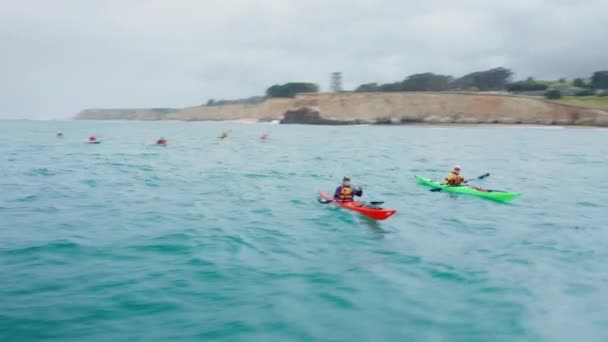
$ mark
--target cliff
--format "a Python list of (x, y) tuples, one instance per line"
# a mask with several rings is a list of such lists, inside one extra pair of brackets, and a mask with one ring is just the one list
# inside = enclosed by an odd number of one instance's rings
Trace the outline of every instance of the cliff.
[(261, 121), (268, 121), (279, 120), (287, 110), (292, 110), (294, 99), (289, 98), (278, 98), (274, 99), (268, 99), (260, 103), (254, 104), (235, 104), (215, 106), (204, 106), (188, 107), (168, 115), (167, 119), (176, 120), (199, 121), (215, 121), (232, 120), (253, 119)]
[(86, 109), (77, 114), (76, 119), (83, 120), (162, 120), (167, 118), (168, 114), (179, 111), (182, 109), (164, 108), (142, 108), (140, 109)]
[[(105, 111), (101, 110), (86, 110), (77, 115), (77, 119), (107, 119), (150, 120), (168, 119), (173, 120), (234, 120), (251, 119), (263, 121), (280, 120), (286, 118), (289, 123), (315, 123), (320, 124), (335, 123), (416, 123), (467, 124), (492, 123), (509, 124), (572, 125), (608, 126), (608, 113), (604, 111), (562, 104), (530, 97), (477, 93), (460, 93), (401, 92), (397, 93), (349, 93), (327, 94), (303, 94), (289, 99), (270, 99), (257, 104), (241, 104), (218, 106), (200, 106), (168, 111), (159, 116), (145, 110), (125, 110), (123, 115), (120, 110)], [(318, 121), (311, 113), (318, 112)], [(305, 114), (298, 117), (298, 111)], [(287, 112), (291, 113), (286, 117)]]
[(319, 112), (306, 107), (300, 109), (296, 110), (290, 110), (286, 112), (281, 120), (280, 119), (281, 124), (305, 124), (328, 125), (338, 125), (355, 124), (359, 122), (354, 121), (349, 121), (331, 120), (325, 119), (321, 117)]

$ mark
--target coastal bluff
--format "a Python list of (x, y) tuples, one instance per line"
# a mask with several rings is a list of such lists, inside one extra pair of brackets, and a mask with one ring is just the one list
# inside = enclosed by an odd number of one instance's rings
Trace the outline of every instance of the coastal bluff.
[(76, 115), (76, 119), (81, 120), (136, 120), (147, 121), (162, 120), (166, 118), (168, 114), (179, 111), (182, 109), (164, 108), (134, 108), (130, 109), (87, 109), (82, 111)]
[(532, 97), (482, 93), (414, 92), (397, 92), (393, 93), (330, 93), (300, 94), (293, 98), (271, 98), (255, 104), (235, 104), (187, 107), (182, 109), (164, 108), (136, 109), (88, 109), (77, 114), (76, 119), (87, 120), (160, 120), (204, 121), (272, 121), (279, 120), (283, 123), (320, 124), (404, 124), (415, 123), (438, 124), (516, 124), (608, 126), (608, 112), (600, 110), (563, 104)]

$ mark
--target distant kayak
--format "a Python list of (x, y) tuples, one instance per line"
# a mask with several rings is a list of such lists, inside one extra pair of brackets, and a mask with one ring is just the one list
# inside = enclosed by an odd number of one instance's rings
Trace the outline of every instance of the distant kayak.
[(393, 209), (386, 209), (375, 206), (369, 205), (365, 203), (356, 201), (350, 202), (341, 202), (333, 200), (332, 196), (322, 190), (320, 192), (320, 197), (328, 201), (345, 209), (357, 212), (369, 218), (376, 220), (385, 220), (394, 215), (397, 211)]
[(466, 185), (458, 186), (451, 186), (444, 184), (419, 176), (415, 176), (417, 183), (423, 185), (438, 189), (442, 192), (458, 193), (461, 194), (471, 195), (483, 198), (500, 202), (508, 202), (513, 200), (522, 195), (521, 193), (496, 190), (479, 190)]
[(100, 144), (101, 142), (98, 135), (90, 135), (86, 141), (86, 143), (91, 144)]
[(164, 140), (159, 140), (155, 142), (155, 145), (158, 146), (163, 146), (163, 147), (168, 145), (169, 142), (170, 141), (162, 139)]

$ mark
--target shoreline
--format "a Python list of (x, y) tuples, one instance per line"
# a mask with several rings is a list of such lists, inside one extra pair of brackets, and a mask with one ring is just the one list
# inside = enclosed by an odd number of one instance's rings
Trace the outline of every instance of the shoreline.
[(344, 125), (415, 125), (419, 124), (440, 125), (474, 125), (478, 124), (503, 125), (581, 126), (600, 127), (608, 127), (608, 112), (600, 110), (552, 102), (547, 100), (509, 94), (429, 92), (396, 92), (392, 93), (319, 93), (299, 94), (292, 98), (268, 98), (261, 102), (253, 104), (230, 104), (218, 106), (209, 106), (205, 105), (174, 109), (141, 108), (137, 109), (94, 109), (84, 110), (76, 115), (76, 119), (85, 120), (123, 119), (137, 121), (159, 121), (163, 120), (241, 122), (251, 123), (258, 122), (279, 122), (283, 124)]
[(34, 120), (12, 119), (4, 119), (0, 121), (8, 122), (12, 121), (17, 122), (29, 121), (38, 122), (79, 122), (81, 121), (113, 123), (126, 123), (130, 122), (147, 123), (156, 123), (160, 122), (177, 123), (227, 124), (248, 125), (287, 125), (291, 126), (296, 125), (300, 126), (349, 127), (361, 126), (380, 127), (414, 127), (437, 128), (461, 128), (465, 127), (504, 128), (540, 129), (553, 130), (567, 129), (592, 130), (608, 130), (607, 126), (579, 125), (551, 125), (537, 124), (485, 123), (395, 123), (391, 124), (381, 123), (349, 123), (337, 125), (311, 124), (300, 123), (296, 124), (281, 124), (277, 122), (246, 120), (174, 120), (145, 120), (111, 119), (74, 119), (56, 120)]

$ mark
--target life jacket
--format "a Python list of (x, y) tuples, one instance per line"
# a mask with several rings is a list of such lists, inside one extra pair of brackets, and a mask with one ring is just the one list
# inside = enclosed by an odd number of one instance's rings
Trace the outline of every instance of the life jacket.
[(445, 179), (446, 183), (449, 185), (460, 185), (465, 179), (464, 177), (458, 174), (453, 173), (455, 172), (450, 172), (450, 173)]
[(345, 201), (352, 201), (354, 196), (353, 191), (354, 190), (350, 187), (342, 186), (338, 197), (339, 197), (340, 200)]

